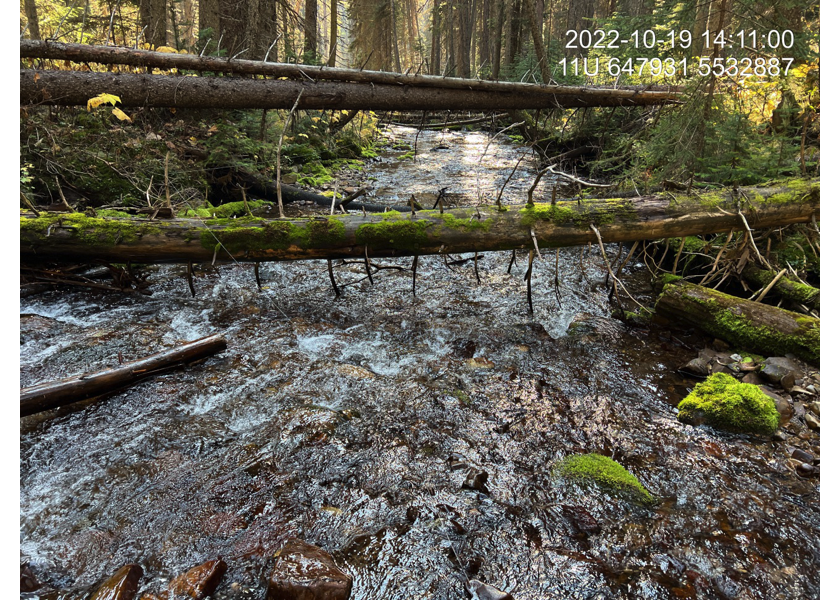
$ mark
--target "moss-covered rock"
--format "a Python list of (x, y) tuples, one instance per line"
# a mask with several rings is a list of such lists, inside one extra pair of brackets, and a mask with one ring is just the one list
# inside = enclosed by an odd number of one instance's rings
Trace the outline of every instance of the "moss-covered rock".
[(617, 462), (605, 456), (597, 454), (586, 454), (569, 456), (555, 463), (552, 468), (552, 475), (585, 483), (592, 483), (609, 492), (630, 497), (634, 501), (644, 504), (655, 504), (656, 500), (638, 479)]
[(780, 417), (773, 400), (762, 391), (758, 386), (740, 382), (729, 374), (717, 373), (710, 376), (703, 382), (697, 385), (689, 396), (682, 400), (678, 406), (680, 421), (691, 423), (706, 423), (717, 428), (731, 431), (764, 434), (770, 435), (778, 428)]

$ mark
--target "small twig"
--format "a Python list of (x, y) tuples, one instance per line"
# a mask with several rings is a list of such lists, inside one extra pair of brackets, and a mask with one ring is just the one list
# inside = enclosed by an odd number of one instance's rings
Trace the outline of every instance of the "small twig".
[(686, 237), (682, 237), (681, 243), (674, 261), (674, 264), (672, 270), (672, 274), (676, 274), (676, 270), (678, 265), (679, 260), (686, 242)]
[(416, 296), (416, 284), (417, 270), (419, 259), (419, 255), (415, 255), (413, 260), (412, 269), (412, 292), (413, 296)]
[(477, 250), (474, 255), (473, 261), (474, 263), (474, 270), (477, 280), (478, 285), (481, 285), (481, 282), (478, 267), (478, 261), (477, 263), (479, 256)]
[(255, 261), (254, 266), (254, 271), (256, 282), (258, 288), (258, 292), (262, 292), (262, 287), (260, 275), (259, 265), (259, 261)]
[(613, 272), (608, 259), (606, 253), (599, 231), (594, 224), (590, 224), (590, 228), (595, 233), (605, 265), (615, 284), (621, 287), (621, 288), (635, 304), (644, 310), (648, 310), (641, 304), (640, 304), (626, 288), (621, 281), (617, 278)]
[(716, 256), (715, 260), (711, 269), (704, 277), (699, 284), (702, 286), (712, 274), (716, 271), (720, 258), (730, 242), (734, 232), (735, 231), (731, 229), (729, 232), (726, 240)]
[(167, 152), (165, 159), (165, 170), (164, 174), (165, 182), (166, 206), (171, 209), (171, 201), (169, 184), (168, 173), (168, 168), (169, 162), (170, 152)]
[(787, 269), (782, 269), (767, 285), (761, 292), (755, 300), (757, 302), (761, 302), (769, 291), (773, 288), (776, 283), (785, 275)]
[(535, 233), (533, 228), (530, 228), (530, 235), (532, 239), (537, 256), (542, 261), (542, 257), (539, 250), (538, 244)]
[(187, 266), (187, 278), (188, 284), (192, 297), (196, 296), (193, 280), (193, 265), (192, 261), (188, 261)]
[(337, 284), (334, 275), (332, 263), (332, 259), (327, 259), (328, 272), (333, 289), (335, 292), (336, 298), (340, 298), (340, 289)]
[(72, 211), (72, 208), (68, 203), (61, 187), (57, 176), (55, 176), (55, 179), (58, 190), (63, 204), (68, 210), (68, 211)]
[(529, 313), (533, 314), (532, 292), (531, 281), (532, 270), (534, 254), (534, 250), (529, 250), (529, 257), (528, 268), (524, 278), (527, 284), (527, 300), (529, 307)]
[(365, 245), (365, 267), (367, 275), (370, 281), (371, 285), (374, 283), (370, 266), (370, 261), (368, 255), (368, 247), (369, 246)]
[(515, 264), (516, 260), (516, 251), (512, 249), (511, 259), (508, 266), (507, 271), (508, 274), (512, 273), (511, 272), (512, 266)]
[(34, 207), (27, 197), (24, 195), (22, 191), (21, 190), (20, 195), (21, 197), (24, 202), (35, 215), (37, 217), (41, 216), (40, 215), (40, 214)]
[(752, 230), (749, 226), (745, 216), (738, 206), (738, 214), (743, 222), (751, 245), (759, 261), (764, 265), (771, 271), (774, 269), (759, 251), (755, 243), (754, 239), (752, 235)]
[(287, 117), (279, 139), (277, 148), (276, 171), (276, 185), (278, 202), (279, 216), (285, 218), (283, 206), (281, 183), (281, 161), (283, 140), (292, 117), (295, 111), (304, 90), (303, 85)]

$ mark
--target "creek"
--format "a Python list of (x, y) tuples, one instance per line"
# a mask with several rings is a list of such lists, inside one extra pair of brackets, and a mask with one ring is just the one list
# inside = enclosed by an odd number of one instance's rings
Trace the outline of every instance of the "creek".
[[(678, 423), (675, 406), (695, 383), (674, 371), (697, 353), (690, 335), (655, 327), (631, 327), (611, 318), (602, 262), (595, 248), (547, 250), (534, 266), (532, 315), (525, 299), (526, 252), (507, 273), (510, 253), (486, 253), (475, 263), (446, 264), (444, 257), (420, 257), (416, 296), (412, 295), (411, 259), (392, 260), (368, 283), (362, 263), (337, 267), (339, 285), (357, 280), (336, 300), (321, 261), (261, 264), (262, 289), (257, 289), (251, 264), (196, 268), (196, 298), (190, 296), (182, 266), (149, 267), (152, 297), (102, 295), (72, 289), (20, 299), (21, 386), (112, 366), (209, 334), (224, 334), (228, 350), (195, 365), (157, 376), (106, 398), (20, 420), (20, 554), (40, 580), (58, 589), (92, 585), (128, 562), (140, 564), (145, 572), (142, 588), (153, 590), (194, 565), (219, 556), (228, 563), (227, 575), (213, 598), (263, 599), (274, 552), (292, 535), (328, 550), (353, 580), (353, 599), (468, 598), (464, 583), (474, 577), (523, 599), (814, 598), (819, 596), (819, 482), (800, 478), (786, 466), (785, 444)], [(417, 160), (401, 159), (405, 146), (366, 166), (379, 202), (426, 198), (447, 186), (455, 198), (491, 201), (524, 151), (505, 138), (478, 132), (423, 132), (417, 138)], [(594, 452), (612, 456), (662, 501), (649, 508), (550, 476), (552, 463), (571, 454)], [(522, 202), (535, 172), (527, 158), (506, 188), (508, 202)], [(387, 134), (413, 148), (416, 131), (394, 126)], [(487, 485), (464, 486), (469, 476), (484, 472)], [(629, 277), (643, 280), (647, 270), (631, 263)]]

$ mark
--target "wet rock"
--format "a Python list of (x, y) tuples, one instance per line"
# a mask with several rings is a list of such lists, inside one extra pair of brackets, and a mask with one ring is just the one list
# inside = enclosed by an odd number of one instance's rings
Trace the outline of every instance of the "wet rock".
[(820, 416), (820, 402), (816, 401), (809, 404), (810, 409), (815, 415)]
[(563, 514), (571, 525), (575, 533), (587, 536), (597, 534), (601, 532), (601, 526), (596, 520), (585, 508), (578, 506), (563, 505), (562, 510)]
[(709, 360), (699, 357), (694, 359), (693, 359), (683, 366), (678, 369), (679, 372), (690, 376), (701, 377), (706, 377), (709, 373)]
[(226, 570), (227, 566), (222, 559), (214, 559), (201, 564), (178, 576), (169, 583), (168, 589), (157, 594), (148, 593), (141, 596), (140, 600), (180, 600), (184, 598), (190, 598), (198, 600), (209, 597), (214, 592)]
[(352, 578), (336, 567), (332, 557), (322, 549), (298, 539), (294, 538), (284, 544), (270, 577), (267, 600), (346, 600), (350, 597)]
[(814, 459), (814, 455), (810, 453), (800, 449), (795, 449), (791, 454), (791, 458), (798, 460), (804, 463), (813, 463)]
[(750, 372), (746, 374), (742, 379), (742, 383), (747, 383), (755, 385), (759, 385), (763, 383), (763, 381), (760, 376), (757, 372)]
[(140, 580), (143, 574), (143, 570), (139, 565), (133, 564), (129, 564), (122, 567), (100, 586), (89, 600), (133, 600), (138, 588)]
[(356, 379), (371, 379), (377, 377), (374, 373), (361, 367), (350, 364), (340, 364), (336, 369), (337, 372), (343, 375)]
[(787, 390), (792, 389), (797, 378), (801, 378), (803, 374), (800, 368), (790, 359), (782, 357), (772, 357), (765, 360), (764, 366), (761, 372), (761, 376), (766, 380), (780, 385)]
[(774, 401), (776, 409), (780, 417), (780, 423), (783, 424), (788, 422), (794, 414), (794, 410), (789, 400), (771, 391), (765, 387), (761, 387), (763, 392)]
[(473, 579), (469, 581), (469, 587), (473, 600), (514, 600), (510, 594), (502, 591), (495, 587), (477, 580)]
[(20, 592), (29, 592), (34, 591), (42, 587), (42, 584), (38, 581), (28, 564), (20, 564)]
[(291, 185), (296, 183), (298, 178), (298, 173), (288, 173), (283, 175), (281, 179), (282, 183)]
[(469, 467), (467, 460), (465, 456), (459, 453), (452, 453), (447, 460), (450, 470), (457, 470), (464, 469)]
[(783, 432), (780, 430), (778, 430), (773, 433), (772, 438), (774, 441), (778, 441), (782, 442), (786, 440), (787, 439), (787, 435)]
[(462, 489), (473, 489), (489, 495), (489, 491), (487, 487), (487, 482), (489, 477), (487, 471), (481, 471), (472, 467), (468, 472), (466, 477), (462, 485)]
[(796, 467), (796, 473), (803, 477), (812, 477), (815, 473), (815, 468), (813, 465), (806, 463), (802, 463)]
[(820, 430), (820, 421), (813, 415), (808, 412), (805, 416), (805, 421), (809, 428), (816, 430)]

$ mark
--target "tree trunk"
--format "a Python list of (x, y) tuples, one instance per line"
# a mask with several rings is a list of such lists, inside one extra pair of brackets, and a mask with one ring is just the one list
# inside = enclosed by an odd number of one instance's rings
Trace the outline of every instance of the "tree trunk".
[(330, 37), (329, 35), (330, 45), (328, 63), (328, 67), (335, 67), (336, 65), (338, 34), (338, 0), (330, 0)]
[(664, 92), (555, 86), (551, 87), (497, 82), (484, 82), (486, 89), (454, 89), (399, 85), (365, 85), (343, 82), (306, 82), (287, 80), (258, 80), (234, 78), (102, 73), (71, 71), (48, 71), (20, 70), (20, 104), (86, 105), (90, 98), (102, 93), (114, 94), (120, 97), (122, 107), (210, 108), (274, 108), (291, 109), (300, 93), (299, 109), (422, 110), (501, 110), (591, 106), (632, 106), (672, 103), (675, 95)]
[(508, 69), (512, 68), (514, 61), (518, 57), (520, 49), (521, 27), (521, 2), (525, 0), (510, 0), (510, 13), (508, 21), (508, 32), (505, 53), (505, 65)]
[(226, 341), (219, 335), (213, 335), (142, 359), (124, 364), (116, 368), (67, 378), (57, 381), (20, 389), (20, 416), (27, 416), (118, 390), (159, 372), (209, 356), (226, 348)]
[[(411, 75), (354, 69), (320, 67), (280, 63), (267, 64), (259, 60), (230, 60), (223, 58), (182, 54), (163, 53), (110, 46), (93, 46), (52, 42), (22, 40), (20, 44), (20, 57), (68, 60), (78, 62), (96, 62), (106, 64), (122, 64), (143, 67), (190, 70), (201, 72), (215, 72), (260, 75), (270, 78), (285, 78), (297, 80), (339, 81), (407, 86), (500, 92), (555, 93), (559, 90), (570, 94), (589, 95), (595, 88), (584, 86), (537, 86), (512, 82), (494, 82), (476, 79), (458, 80), (436, 76)], [(676, 102), (681, 88), (644, 86), (638, 88), (626, 87), (617, 89), (619, 94), (635, 95), (638, 100), (643, 97), (652, 102), (654, 97), (660, 98), (663, 103)]]
[(317, 4), (317, 0), (305, 0), (304, 41), (304, 45), (305, 63), (315, 64), (317, 57)]
[[(595, 11), (595, 0), (575, 0), (569, 4), (566, 28), (568, 30), (573, 30), (578, 32), (592, 29), (592, 21)], [(579, 44), (577, 49), (565, 49), (564, 43), (564, 51), (569, 55), (582, 55), (588, 51), (581, 48)]]
[(392, 57), (395, 72), (402, 72), (399, 49), (399, 37), (398, 33), (396, 9), (394, 0), (389, 0), (390, 5), (389, 10), (390, 23), (392, 39), (392, 51), (393, 55)]
[[(548, 204), (509, 206), (500, 212), (495, 206), (439, 211), (426, 209), (415, 214), (345, 215), (304, 219), (204, 221), (185, 219), (157, 221), (95, 218), (76, 213), (43, 213), (38, 217), (20, 216), (21, 261), (87, 262), (96, 261), (145, 263), (166, 262), (256, 261), (394, 256), (503, 250), (532, 248), (535, 240), (543, 248), (588, 244), (597, 241), (591, 225), (596, 225), (604, 242), (623, 242), (713, 233), (744, 227), (736, 208), (743, 198), (740, 192), (734, 200), (729, 194), (647, 196), (631, 199), (587, 199), (560, 202), (556, 207)], [(819, 212), (819, 182), (774, 188), (740, 188), (749, 197), (749, 227), (757, 229), (808, 221)]]
[[(198, 5), (199, 15), (199, 32), (205, 31), (202, 44), (202, 48), (197, 49), (198, 52), (211, 53), (216, 50), (216, 44), (212, 42), (218, 42), (221, 33), (219, 0), (200, 0)], [(207, 30), (212, 30), (212, 34), (208, 36)]]
[(141, 25), (145, 28), (144, 35), (145, 41), (154, 48), (166, 45), (166, 36), (167, 32), (166, 21), (166, 0), (140, 0), (140, 5)]
[(431, 19), (431, 43), (429, 73), (434, 76), (440, 75), (441, 59), (441, 37), (440, 14), (440, 0), (434, 0)]
[(523, 6), (525, 10), (534, 45), (535, 52), (543, 83), (549, 84), (551, 80), (551, 74), (543, 43), (541, 27), (539, 26), (533, 2), (535, 0), (523, 0)]
[(495, 29), (494, 34), (492, 53), (492, 59), (491, 80), (499, 80), (501, 61), (501, 55), (502, 43), (505, 19), (505, 2), (501, 0), (493, 3), (494, 18), (493, 23)]
[(702, 330), (708, 334), (727, 341), (735, 348), (770, 356), (783, 356), (790, 353), (811, 363), (820, 364), (820, 320), (767, 305), (735, 297), (680, 280), (665, 284), (656, 306), (657, 315), (678, 320)]
[(25, 11), (28, 24), (29, 39), (34, 40), (41, 40), (37, 8), (35, 0), (25, 0)]

